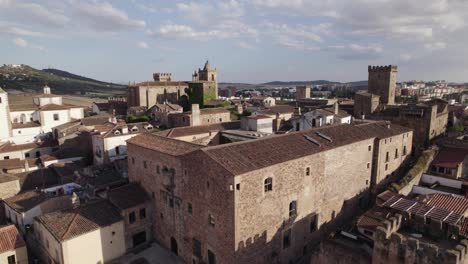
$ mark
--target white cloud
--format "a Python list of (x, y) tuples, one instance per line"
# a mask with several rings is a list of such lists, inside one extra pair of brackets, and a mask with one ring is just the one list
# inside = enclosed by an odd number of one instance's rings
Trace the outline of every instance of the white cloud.
[(25, 47), (29, 46), (28, 45), (27, 41), (21, 38), (17, 38), (13, 39), (13, 42), (16, 46), (25, 48)]
[(374, 59), (381, 56), (383, 52), (383, 47), (378, 44), (372, 44), (364, 45), (353, 43), (345, 45), (331, 45), (324, 49), (324, 50), (333, 52), (337, 52), (339, 58), (347, 60), (357, 60)]
[(317, 51), (321, 48), (316, 46), (312, 45), (311, 45), (307, 42), (302, 40), (298, 40), (291, 38), (283, 36), (280, 36), (276, 41), (276, 43), (280, 46), (292, 49), (307, 51)]
[(405, 54), (400, 54), (400, 59), (403, 61), (409, 61), (414, 59), (414, 56), (413, 55), (408, 53), (403, 53)]
[(242, 2), (235, 0), (222, 1), (212, 0), (206, 0), (204, 1), (194, 1), (186, 3), (180, 3), (176, 4), (176, 9), (182, 13), (184, 17), (186, 17), (195, 22), (204, 25), (208, 25), (218, 23), (223, 20), (242, 17), (245, 13), (244, 6)]
[(127, 13), (112, 6), (110, 3), (106, 2), (99, 3), (97, 2), (79, 2), (75, 3), (78, 16), (85, 19), (89, 21), (94, 28), (99, 31), (116, 31), (132, 29), (141, 29), (146, 26), (146, 22), (142, 20), (138, 20), (130, 19)]
[(149, 45), (145, 42), (139, 42), (138, 41), (137, 46), (144, 49), (148, 49), (149, 47)]
[(243, 41), (241, 41), (237, 43), (236, 46), (243, 49), (253, 49), (254, 47), (254, 46), (250, 44)]
[(432, 43), (428, 43), (424, 45), (425, 48), (430, 51), (441, 50), (446, 48), (447, 46), (448, 45), (444, 42), (436, 42)]
[(224, 32), (220, 30), (197, 31), (191, 27), (186, 25), (174, 24), (165, 24), (160, 26), (159, 30), (155, 31), (149, 31), (147, 32), (149, 36), (171, 39), (189, 39), (203, 41), (214, 38), (226, 38), (233, 37), (228, 32)]
[(24, 22), (27, 24), (35, 25), (38, 24), (49, 27), (62, 27), (68, 23), (71, 20), (61, 12), (57, 10), (44, 7), (43, 5), (35, 3), (19, 2), (12, 0), (0, 0), (0, 17), (5, 20), (10, 21)]

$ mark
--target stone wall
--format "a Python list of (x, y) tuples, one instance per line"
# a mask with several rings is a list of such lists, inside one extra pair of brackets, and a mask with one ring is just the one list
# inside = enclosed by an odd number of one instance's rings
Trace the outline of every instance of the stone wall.
[(383, 104), (393, 105), (395, 98), (395, 91), (397, 76), (397, 66), (390, 65), (388, 66), (369, 66), (368, 69), (369, 76), (368, 79), (368, 89), (369, 93), (375, 94), (380, 96), (380, 102)]

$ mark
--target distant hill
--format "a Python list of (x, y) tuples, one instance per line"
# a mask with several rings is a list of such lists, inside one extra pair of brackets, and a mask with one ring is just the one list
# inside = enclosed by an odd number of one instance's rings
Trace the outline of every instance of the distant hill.
[(87, 93), (100, 94), (121, 94), (125, 93), (125, 85), (104, 82), (88, 78), (57, 69), (49, 69), (39, 70), (27, 65), (4, 65), (0, 67), (0, 86), (7, 90), (13, 89), (28, 92), (40, 92), (45, 84), (46, 84), (52, 88), (52, 92), (58, 94), (83, 94)]
[(234, 86), (240, 88), (247, 87), (270, 86), (287, 86), (292, 87), (302, 85), (328, 85), (335, 84), (342, 85), (346, 84), (352, 87), (367, 87), (367, 80), (361, 81), (357, 81), (344, 83), (340, 82), (324, 80), (312, 80), (310, 81), (275, 81), (258, 84), (236, 83), (219, 83), (220, 88), (221, 87)]

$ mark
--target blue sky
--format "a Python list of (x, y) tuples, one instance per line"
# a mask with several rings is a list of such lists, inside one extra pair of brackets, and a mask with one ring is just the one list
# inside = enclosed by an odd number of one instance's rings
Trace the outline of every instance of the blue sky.
[(306, 80), (325, 79), (339, 81), (351, 81), (367, 79), (367, 65), (395, 64), (399, 65), (399, 80), (423, 79), (427, 80), (444, 79), (451, 81), (467, 81), (468, 63), (466, 56), (468, 1), (460, 0), (220, 0), (177, 1), (124, 0), (116, 1), (84, 0), (0, 0), (0, 63), (23, 63), (39, 68), (54, 67), (97, 79), (118, 82), (138, 81), (150, 79), (153, 72), (171, 72), (175, 80), (189, 80), (194, 69), (202, 66), (206, 58), (218, 69), (220, 81), (257, 83), (275, 80)]

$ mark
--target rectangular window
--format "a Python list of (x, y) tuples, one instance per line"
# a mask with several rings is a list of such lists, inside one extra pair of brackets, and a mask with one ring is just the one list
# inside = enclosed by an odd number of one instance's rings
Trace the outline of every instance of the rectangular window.
[(8, 256), (7, 261), (8, 259), (8, 264), (16, 264), (16, 259), (15, 255), (12, 255)]
[(9, 156), (4, 156), (4, 160), (9, 160)]
[(291, 241), (291, 229), (287, 229), (289, 230), (284, 231), (283, 236), (283, 249), (285, 249), (289, 247), (290, 247)]
[(53, 114), (53, 117), (54, 121), (59, 121), (59, 114)]
[(118, 146), (115, 148), (116, 155), (120, 155), (120, 150)]
[(407, 151), (406, 146), (404, 146), (403, 151), (403, 156), (406, 156), (407, 155)]
[(146, 217), (146, 210), (145, 208), (141, 208), (139, 212), (139, 215), (140, 219), (145, 219)]
[(30, 153), (25, 153), (25, 157), (28, 158), (30, 157)]
[(306, 176), (310, 176), (310, 167), (307, 167), (306, 170)]
[(289, 205), (289, 217), (295, 217), (297, 214), (297, 201), (292, 201)]
[(368, 147), (368, 151), (371, 151), (372, 148), (370, 144)]
[(193, 251), (193, 255), (194, 255), (201, 258), (202, 256), (201, 246), (201, 242), (198, 240), (194, 238), (193, 239), (192, 243)]
[(236, 186), (236, 190), (238, 190), (239, 192), (240, 188), (240, 183), (237, 183)]
[(369, 170), (370, 167), (370, 163), (367, 163), (367, 167)]
[(395, 157), (393, 158), (397, 159), (399, 157), (398, 150), (399, 149), (395, 149)]
[(193, 213), (193, 208), (191, 203), (188, 203), (187, 206), (187, 210), (190, 215), (194, 214)]
[(389, 152), (386, 152), (386, 160), (384, 161), (389, 162)]
[(40, 151), (36, 151), (36, 154), (35, 152), (36, 157), (40, 157), (41, 154)]
[(208, 264), (216, 264), (216, 257), (214, 253), (212, 251), (208, 250)]
[(385, 170), (388, 170), (388, 164), (385, 164)]
[(130, 224), (134, 223), (136, 221), (136, 217), (135, 212), (130, 212), (128, 217), (129, 221)]

